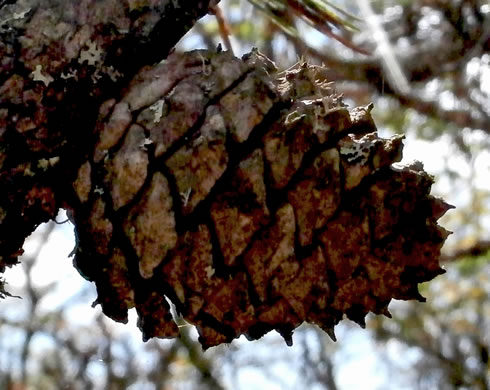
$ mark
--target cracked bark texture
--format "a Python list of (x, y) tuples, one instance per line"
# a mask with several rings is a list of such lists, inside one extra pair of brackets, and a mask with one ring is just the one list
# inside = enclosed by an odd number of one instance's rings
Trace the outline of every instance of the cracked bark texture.
[[(37, 50), (22, 61), (17, 57), (29, 52), (15, 30), (16, 17), (2, 33), (13, 36), (0, 50), (13, 50), (14, 66), (2, 65), (0, 116), (0, 181), (0, 267), (15, 265), (24, 239), (39, 223), (54, 217), (60, 206), (69, 209), (78, 237), (74, 265), (85, 278), (95, 283), (103, 313), (117, 321), (126, 322), (128, 310), (136, 307), (143, 338), (179, 336), (166, 299), (171, 300), (184, 319), (197, 327), (204, 348), (231, 341), (243, 334), (254, 340), (275, 329), (291, 344), (293, 330), (304, 321), (317, 324), (335, 339), (334, 327), (345, 315), (363, 326), (367, 312), (387, 315), (390, 299), (423, 299), (416, 286), (442, 273), (438, 260), (441, 246), (449, 233), (436, 222), (451, 206), (429, 195), (432, 179), (418, 162), (407, 166), (393, 166), (402, 157), (402, 137), (380, 138), (370, 114), (372, 106), (348, 109), (325, 78), (326, 69), (301, 63), (279, 74), (273, 63), (255, 50), (238, 60), (229, 53), (199, 50), (172, 54), (159, 65), (150, 65), (156, 60), (153, 50), (134, 58), (134, 53), (152, 47), (154, 29), (169, 27), (153, 14), (165, 19), (167, 7), (179, 2), (137, 2), (85, 1), (80, 9), (70, 3), (51, 1), (53, 9), (63, 8), (63, 15), (104, 6), (119, 10), (110, 14), (112, 19), (129, 10), (128, 25), (119, 26), (112, 20), (98, 20), (100, 11), (87, 12), (86, 20), (73, 30), (94, 27), (91, 35), (74, 49), (70, 61), (54, 61), (53, 55), (69, 53), (65, 41), (27, 43)], [(50, 20), (40, 7), (23, 15), (25, 26)], [(61, 17), (51, 24), (54, 32), (72, 26)], [(195, 1), (194, 8), (205, 10), (203, 3)], [(21, 8), (8, 11), (19, 18)], [(99, 37), (109, 33), (108, 43)], [(31, 34), (33, 40), (48, 38)]]
[[(210, 0), (90, 0), (76, 1), (54, 0), (0, 0), (0, 270), (15, 263), (25, 237), (29, 235), (39, 223), (50, 220), (59, 207), (69, 202), (71, 183), (76, 177), (78, 167), (87, 160), (96, 138), (95, 124), (98, 116), (111, 109), (114, 99), (119, 99), (128, 83), (142, 66), (150, 66), (166, 57), (174, 45), (192, 26), (196, 20), (207, 13)], [(120, 114), (116, 120), (124, 120), (124, 107), (118, 107)], [(82, 169), (91, 169), (86, 163)], [(115, 129), (119, 123), (111, 123)]]

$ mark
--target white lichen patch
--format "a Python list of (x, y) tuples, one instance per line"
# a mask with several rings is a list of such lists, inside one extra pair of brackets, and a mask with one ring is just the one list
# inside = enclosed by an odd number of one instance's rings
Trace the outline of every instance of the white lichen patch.
[(102, 187), (98, 187), (98, 186), (94, 189), (94, 193), (96, 194), (103, 195), (104, 193), (104, 189)]
[(184, 192), (180, 193), (180, 194), (184, 207), (187, 206), (190, 196), (192, 189), (193, 188), (189, 188)]
[(153, 121), (155, 123), (159, 123), (162, 117), (163, 113), (164, 99), (160, 99), (148, 108), (154, 112), (154, 116)]
[(103, 52), (101, 48), (97, 46), (96, 42), (89, 42), (88, 47), (88, 48), (83, 50), (80, 52), (80, 56), (78, 62), (82, 65), (86, 60), (89, 66), (90, 65), (94, 66), (98, 63), (102, 63), (102, 58)]
[(36, 65), (35, 71), (31, 72), (30, 76), (34, 81), (38, 81), (42, 82), (47, 86), (52, 82), (54, 81), (54, 78), (48, 74), (47, 73), (43, 73), (42, 69), (42, 65)]
[(348, 163), (358, 163), (362, 165), (366, 163), (370, 155), (372, 150), (375, 148), (376, 144), (375, 140), (372, 137), (377, 138), (377, 136), (374, 132), (366, 135), (359, 139), (356, 139), (353, 135), (349, 134), (349, 142), (343, 142), (340, 151), (341, 156), (345, 158)]
[(54, 166), (58, 163), (60, 159), (59, 156), (57, 156), (47, 159), (43, 158), (43, 159), (38, 160), (38, 165), (37, 163), (38, 168), (39, 168), (45, 171), (49, 168)]
[[(30, 8), (16, 12), (11, 13), (11, 10), (9, 13), (9, 7), (5, 7), (6, 12), (9, 17), (3, 20), (0, 20), (0, 28), (1, 28), (8, 23), (12, 21), (20, 20), (26, 17), (26, 16), (31, 10), (31, 8)], [(12, 6), (16, 8), (14, 9), (22, 9), (23, 6), (20, 4), (16, 4)], [(2, 9), (3, 13), (4, 9)]]
[(61, 73), (60, 77), (65, 80), (73, 78), (77, 81), (78, 81), (78, 77), (77, 72), (76, 70), (69, 70), (71, 71)]
[(52, 166), (56, 165), (60, 160), (60, 157), (59, 156), (56, 156), (49, 158), (49, 165)]
[(48, 160), (43, 158), (43, 159), (38, 160), (38, 168), (45, 170), (47, 170), (49, 165)]
[(153, 141), (151, 139), (147, 138), (146, 137), (142, 143), (141, 142), (140, 148), (144, 150), (147, 150), (147, 148), (149, 145), (153, 144)]
[(112, 81), (116, 82), (117, 80), (123, 76), (123, 74), (117, 70), (111, 65), (111, 66), (105, 68), (106, 73), (108, 74)]
[(96, 70), (91, 76), (92, 81), (95, 85), (95, 83), (102, 78), (102, 73), (101, 75), (100, 69), (96, 69)]
[(35, 174), (31, 169), (31, 165), (29, 162), (28, 164), (23, 170), (23, 174), (24, 176), (28, 176), (32, 177), (36, 175)]
[(206, 273), (207, 278), (211, 278), (215, 273), (215, 270), (213, 266), (209, 265), (210, 266), (205, 267), (205, 269), (204, 269)]
[(29, 8), (24, 11), (18, 12), (14, 12), (13, 17), (13, 19), (17, 20), (22, 19), (31, 11), (31, 8)]

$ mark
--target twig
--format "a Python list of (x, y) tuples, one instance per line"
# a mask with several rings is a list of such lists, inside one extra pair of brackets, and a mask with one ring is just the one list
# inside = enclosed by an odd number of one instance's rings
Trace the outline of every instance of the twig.
[(217, 20), (221, 37), (227, 50), (234, 54), (233, 50), (229, 36), (231, 35), (231, 31), (230, 27), (225, 18), (221, 9), (216, 3), (216, 5), (212, 4), (209, 8), (211, 14), (215, 15)]

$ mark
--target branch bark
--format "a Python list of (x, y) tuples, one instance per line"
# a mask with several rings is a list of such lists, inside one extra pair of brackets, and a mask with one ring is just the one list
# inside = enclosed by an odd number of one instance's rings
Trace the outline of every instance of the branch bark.
[[(24, 237), (30, 234), (37, 225), (50, 219), (63, 204), (67, 186), (74, 177), (79, 164), (87, 158), (87, 150), (94, 141), (94, 127), (101, 103), (111, 98), (117, 98), (128, 82), (142, 66), (151, 65), (165, 58), (178, 40), (208, 10), (209, 0), (143, 1), (86, 0), (82, 1), (27, 0), (2, 3), (0, 13), (0, 189), (0, 270), (16, 262)], [(53, 176), (44, 174), (48, 168), (54, 168), (58, 175)], [(12, 225), (18, 234), (11, 234)]]

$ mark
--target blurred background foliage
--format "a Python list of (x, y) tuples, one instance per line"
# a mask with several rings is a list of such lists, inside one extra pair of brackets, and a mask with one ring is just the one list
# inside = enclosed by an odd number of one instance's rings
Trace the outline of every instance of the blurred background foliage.
[[(22, 298), (11, 297), (0, 304), (0, 389), (304, 389), (490, 389), (490, 56), (490, 4), (482, 0), (337, 0), (222, 0), (218, 8), (198, 23), (180, 42), (179, 50), (201, 47), (215, 49), (219, 43), (239, 56), (255, 47), (274, 60), (280, 69), (288, 68), (301, 59), (327, 66), (329, 78), (350, 106), (375, 103), (374, 116), (381, 134), (405, 133), (405, 159), (418, 158), (437, 179), (432, 192), (458, 207), (446, 215), (440, 223), (454, 232), (444, 247), (443, 260), (447, 273), (421, 288), (428, 303), (394, 302), (390, 305), (393, 319), (371, 316), (365, 331), (345, 321), (338, 327), (336, 344), (314, 326), (303, 326), (294, 334), (294, 346), (290, 349), (273, 333), (254, 343), (242, 340), (201, 353), (193, 328), (181, 322), (181, 338), (177, 340), (153, 340), (143, 345), (134, 325), (115, 324), (101, 315), (99, 308), (89, 308), (96, 296), (93, 286), (83, 281), (71, 266), (67, 256), (74, 244), (70, 225), (43, 224), (29, 239), (21, 264), (8, 272), (9, 292)], [(49, 264), (50, 273), (38, 263)]]

